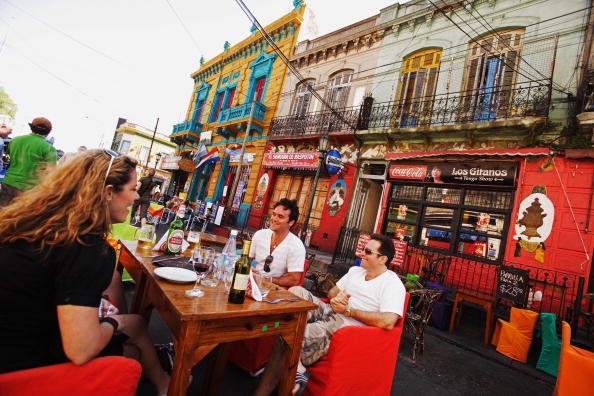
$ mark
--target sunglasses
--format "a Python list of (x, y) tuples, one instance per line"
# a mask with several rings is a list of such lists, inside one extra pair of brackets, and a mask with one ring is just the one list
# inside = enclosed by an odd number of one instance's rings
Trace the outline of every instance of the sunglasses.
[(367, 256), (368, 255), (376, 254), (378, 257), (385, 256), (384, 254), (380, 254), (379, 252), (375, 252), (370, 249), (366, 247), (365, 249), (364, 247), (364, 252)]
[(274, 257), (272, 255), (268, 255), (265, 259), (263, 268), (265, 272), (270, 272), (270, 265), (273, 261)]
[(110, 156), (110, 160), (105, 176), (104, 180), (106, 181), (110, 171), (113, 164), (114, 159), (120, 156), (120, 154), (114, 151), (108, 149), (104, 149), (103, 151)]

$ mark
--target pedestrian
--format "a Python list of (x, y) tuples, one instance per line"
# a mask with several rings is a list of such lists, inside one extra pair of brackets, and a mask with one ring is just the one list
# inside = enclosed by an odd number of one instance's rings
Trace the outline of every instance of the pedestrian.
[(0, 211), (0, 216), (11, 221), (0, 222), (0, 265), (2, 269), (0, 280), (0, 300), (7, 303), (0, 305), (0, 373), (8, 372), (68, 362), (81, 365), (98, 356), (121, 355), (138, 358), (145, 374), (155, 387), (158, 394), (166, 394), (170, 378), (160, 365), (157, 353), (151, 341), (145, 321), (138, 315), (119, 314), (116, 308), (110, 305), (101, 310), (100, 305), (110, 303), (101, 297), (112, 281), (116, 262), (116, 251), (105, 241), (113, 223), (125, 222), (130, 207), (138, 196), (136, 192), (136, 161), (108, 150), (90, 150), (76, 156), (63, 165), (58, 167), (32, 189), (25, 192), (14, 202)]
[(299, 284), (304, 268), (306, 250), (301, 240), (294, 234), (290, 232), (291, 227), (297, 222), (299, 215), (297, 201), (284, 198), (275, 203), (271, 216), (269, 228), (257, 231), (253, 236), (249, 257), (256, 260), (256, 272), (264, 271), (272, 278), (272, 282), (285, 287), (295, 286)]
[[(293, 394), (300, 395), (306, 387), (309, 376), (306, 367), (312, 365), (327, 353), (332, 336), (338, 329), (347, 326), (373, 326), (391, 330), (403, 315), (406, 291), (397, 274), (387, 269), (395, 253), (393, 241), (385, 235), (373, 234), (361, 255), (361, 265), (351, 267), (347, 272), (328, 293), (329, 303), (325, 303), (300, 286), (290, 288), (289, 291), (316, 304), (318, 308), (309, 312), (299, 361)], [(262, 378), (254, 395), (259, 396), (267, 396), (274, 390), (281, 376), (286, 352), (285, 343), (279, 335), (276, 340)]]
[(56, 164), (57, 158), (56, 149), (50, 144), (45, 139), (52, 130), (52, 125), (50, 121), (43, 117), (36, 117), (29, 125), (32, 133), (24, 136), (20, 136), (11, 140), (8, 150), (11, 159), (9, 168), (3, 180), (0, 192), (0, 208), (6, 206), (16, 197), (24, 191), (29, 190), (38, 184), (42, 172)]
[(151, 199), (151, 193), (153, 188), (159, 183), (153, 179), (155, 173), (155, 169), (150, 169), (146, 176), (142, 177), (138, 182), (137, 189), (140, 198), (134, 202), (132, 209), (131, 216), (131, 220), (135, 216), (138, 209), (140, 206), (140, 217), (141, 227), (143, 227), (146, 223), (147, 214)]

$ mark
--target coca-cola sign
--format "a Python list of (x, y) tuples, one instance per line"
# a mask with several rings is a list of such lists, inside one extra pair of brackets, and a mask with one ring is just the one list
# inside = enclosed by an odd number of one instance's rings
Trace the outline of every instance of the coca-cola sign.
[(426, 178), (427, 172), (427, 165), (391, 165), (389, 171), (390, 178), (395, 179), (417, 179), (422, 180)]

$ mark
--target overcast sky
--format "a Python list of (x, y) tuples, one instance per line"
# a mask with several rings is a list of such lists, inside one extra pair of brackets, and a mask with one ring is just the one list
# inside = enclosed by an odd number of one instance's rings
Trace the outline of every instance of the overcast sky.
[[(189, 75), (198, 69), (200, 56), (210, 59), (222, 51), (226, 39), (233, 45), (249, 35), (251, 24), (233, 0), (13, 0), (0, 0), (0, 84), (19, 107), (12, 137), (29, 133), (27, 122), (37, 116), (44, 116), (52, 120), (57, 148), (73, 152), (80, 144), (96, 148), (102, 143), (110, 145), (118, 116), (152, 129), (160, 116), (158, 131), (169, 135), (173, 124), (183, 121), (193, 85)], [(316, 29), (322, 35), (378, 13), (380, 9), (399, 1), (395, 0), (310, 0), (300, 39), (311, 38)], [(264, 26), (293, 9), (292, 0), (243, 0)], [(175, 13), (179, 16), (191, 34), (186, 32)]]

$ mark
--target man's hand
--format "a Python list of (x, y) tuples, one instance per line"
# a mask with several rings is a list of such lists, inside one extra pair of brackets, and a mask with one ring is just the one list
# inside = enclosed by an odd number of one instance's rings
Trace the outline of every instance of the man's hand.
[(12, 133), (13, 128), (3, 124), (1, 125), (0, 126), (0, 137), (4, 138), (7, 137), (8, 137), (8, 135)]
[(342, 304), (348, 305), (349, 299), (350, 299), (350, 295), (341, 290), (337, 295), (332, 298), (332, 300), (336, 300), (338, 302)]
[(348, 296), (345, 303), (343, 298), (339, 299), (337, 298), (338, 294), (336, 297), (330, 300), (331, 308), (332, 306), (333, 311), (339, 314), (344, 314), (344, 313), (348, 307)]

